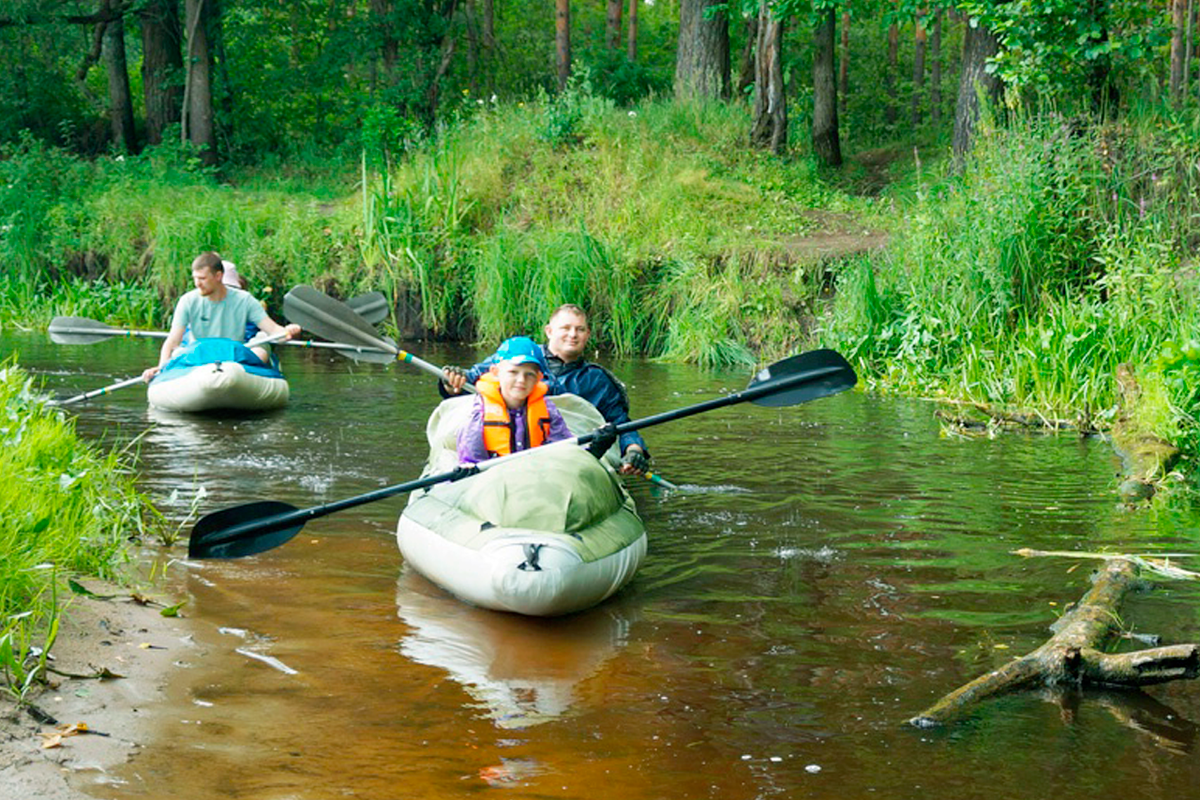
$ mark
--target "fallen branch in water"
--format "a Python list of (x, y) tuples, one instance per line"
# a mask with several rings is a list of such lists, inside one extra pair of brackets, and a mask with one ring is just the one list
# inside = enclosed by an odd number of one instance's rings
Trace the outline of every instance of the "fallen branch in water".
[[(1007, 692), (1041, 686), (1075, 686), (1138, 687), (1180, 679), (1193, 679), (1200, 675), (1200, 646), (1193, 644), (1168, 646), (1117, 654), (1104, 653), (1099, 649), (1120, 630), (1118, 609), (1126, 593), (1136, 585), (1143, 557), (1116, 556), (1107, 558), (1101, 554), (1084, 554), (1107, 559), (1107, 564), (1094, 576), (1093, 585), (1080, 601), (1051, 626), (1054, 635), (1036, 650), (978, 678), (950, 693), (908, 722), (916, 727), (930, 727), (940, 725), (960, 716), (971, 706)], [(1018, 551), (1032, 556), (1040, 551)]]
[(937, 402), (968, 407), (981, 413), (986, 418), (980, 418), (941, 409), (935, 410), (935, 416), (944, 423), (962, 432), (988, 432), (1003, 428), (1018, 428), (1040, 432), (1077, 431), (1082, 435), (1094, 433), (1098, 431), (1089, 419), (1070, 420), (1047, 417), (1039, 412), (1022, 413), (1018, 412), (1009, 412), (976, 402), (956, 401), (938, 398)]

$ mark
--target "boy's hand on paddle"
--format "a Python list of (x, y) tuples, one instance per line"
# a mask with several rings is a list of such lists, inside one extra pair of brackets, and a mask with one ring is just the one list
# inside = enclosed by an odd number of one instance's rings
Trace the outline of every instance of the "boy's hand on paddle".
[(442, 382), (455, 394), (461, 393), (466, 383), (467, 373), (465, 369), (457, 366), (447, 365), (442, 368), (443, 376)]

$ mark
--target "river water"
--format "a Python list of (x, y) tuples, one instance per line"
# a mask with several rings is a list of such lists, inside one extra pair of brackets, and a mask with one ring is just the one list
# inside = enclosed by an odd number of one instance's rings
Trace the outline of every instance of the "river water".
[[(530, 620), (469, 608), (404, 569), (392, 535), (404, 498), (373, 503), (311, 522), (291, 543), (252, 558), (189, 564), (176, 544), (164, 588), (206, 634), (154, 716), (158, 736), (96, 793), (105, 798), (267, 799), (504, 797), (519, 798), (834, 798), (1191, 797), (1200, 783), (1195, 724), (1200, 722), (1200, 685), (1182, 681), (1134, 693), (1018, 694), (984, 704), (963, 722), (930, 732), (903, 724), (945, 693), (1043, 642), (1056, 615), (1085, 592), (1094, 560), (1014, 557), (1012, 549), (1195, 552), (1196, 520), (1125, 510), (1115, 496), (1119, 463), (1105, 441), (1068, 435), (965, 438), (942, 434), (930, 404), (853, 392), (787, 409), (735, 406), (645, 430), (659, 472), (683, 488), (666, 492), (641, 480), (630, 485), (650, 534), (650, 554), (633, 584), (601, 607), (564, 619)], [(402, 365), (362, 367), (330, 354), (288, 349), (281, 354), (294, 399), (283, 412), (250, 419), (186, 418), (148, 412), (140, 386), (77, 408), (81, 433), (113, 444), (138, 436), (143, 487), (181, 525), (197, 492), (199, 513), (260, 498), (312, 506), (415, 478), (426, 456), (423, 424), (438, 395), (424, 374)], [(135, 373), (155, 359), (156, 343), (125, 340), (72, 349), (9, 334), (0, 343), (57, 393), (83, 392)], [(629, 386), (637, 418), (744, 388), (748, 375), (629, 360), (611, 364)], [(1200, 641), (1200, 587), (1161, 581), (1154, 591), (1129, 596), (1121, 614), (1126, 625), (1170, 643)], [(434, 363), (471, 361), (475, 351), (413, 345)]]

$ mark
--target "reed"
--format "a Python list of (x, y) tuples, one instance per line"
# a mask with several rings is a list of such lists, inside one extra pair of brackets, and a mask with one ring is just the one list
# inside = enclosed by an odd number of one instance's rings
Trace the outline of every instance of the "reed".
[(1186, 383), (1195, 365), (1187, 345), (1200, 334), (1196, 276), (1185, 260), (1200, 210), (1189, 165), (1200, 151), (1200, 138), (1127, 126), (1082, 128), (1053, 117), (1015, 121), (1007, 129), (987, 128), (965, 175), (948, 175), (917, 187), (905, 227), (898, 230), (887, 253), (842, 269), (834, 311), (822, 327), (827, 342), (853, 353), (870, 383), (923, 394), (940, 393), (989, 403), (1037, 409), (1057, 415), (1083, 415), (1103, 424), (1118, 403), (1117, 365), (1129, 364), (1141, 384), (1143, 421), (1164, 438), (1182, 442), (1194, 458), (1198, 403)]

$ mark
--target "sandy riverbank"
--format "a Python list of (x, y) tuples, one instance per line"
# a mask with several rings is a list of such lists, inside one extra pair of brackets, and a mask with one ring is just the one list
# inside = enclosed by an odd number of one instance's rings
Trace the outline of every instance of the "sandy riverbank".
[[(83, 800), (95, 797), (90, 790), (121, 780), (115, 772), (149, 742), (152, 715), (146, 712), (159, 701), (173, 672), (185, 668), (201, 653), (186, 619), (161, 616), (162, 605), (139, 603), (129, 591), (85, 579), (86, 588), (109, 599), (73, 596), (52, 654), (51, 684), (31, 698), (36, 712), (19, 708), (9, 699), (0, 700), (0, 797), (46, 800)], [(93, 732), (62, 736), (58, 747), (44, 747), (47, 738), (79, 722)], [(101, 678), (106, 672), (121, 676)]]

